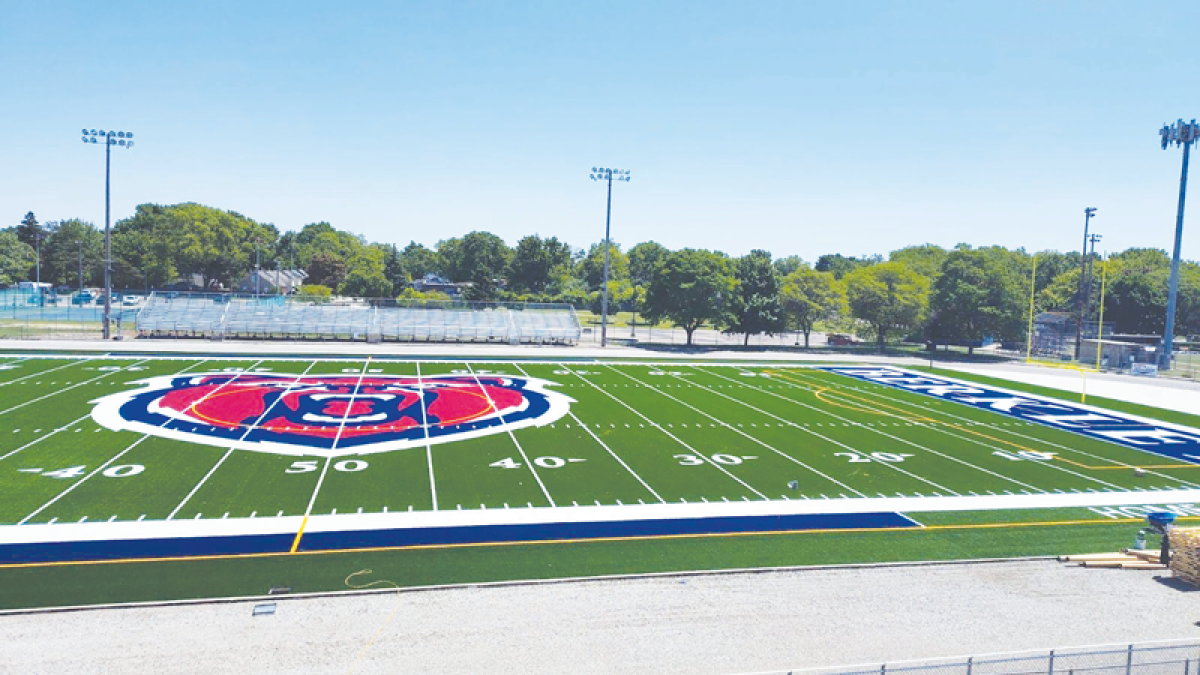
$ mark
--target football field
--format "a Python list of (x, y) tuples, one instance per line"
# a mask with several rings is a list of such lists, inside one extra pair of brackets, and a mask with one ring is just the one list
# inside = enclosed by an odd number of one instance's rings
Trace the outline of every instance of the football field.
[[(379, 358), (282, 359), (213, 357), (49, 356), (6, 358), (0, 367), (0, 540), (27, 546), (0, 563), (55, 559), (28, 552), (61, 540), (102, 541), (142, 537), (271, 535), (264, 547), (305, 550), (333, 531), (357, 532), (326, 547), (467, 541), (446, 528), (525, 527), (481, 539), (567, 538), (817, 528), (920, 527), (911, 514), (947, 510), (1190, 502), (1200, 484), (1200, 457), (1190, 454), (1200, 431), (1078, 406), (1054, 416), (1014, 415), (1014, 403), (997, 403), (996, 390), (930, 380), (899, 370), (753, 364), (410, 360)], [(370, 531), (399, 529), (407, 539), (371, 539)], [(847, 514), (846, 521), (789, 521), (787, 518)], [(1027, 397), (1015, 406), (1059, 408)], [(947, 397), (974, 395), (973, 406)], [(576, 531), (561, 530), (562, 523), (587, 524)], [(417, 527), (441, 534), (411, 537)], [(1115, 431), (1122, 423), (1143, 431)]]

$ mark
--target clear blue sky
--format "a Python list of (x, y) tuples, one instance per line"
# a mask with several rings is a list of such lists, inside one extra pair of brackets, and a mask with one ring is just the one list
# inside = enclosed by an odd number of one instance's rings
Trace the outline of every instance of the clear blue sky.
[[(556, 235), (579, 248), (603, 237), (604, 193), (586, 174), (595, 165), (632, 169), (632, 182), (614, 187), (613, 237), (626, 247), (642, 240), (744, 253), (755, 247), (812, 260), (822, 253), (871, 254), (922, 242), (1069, 249), (1080, 246), (1083, 207), (1096, 205), (1103, 249), (1171, 245), (1181, 152), (1159, 150), (1156, 132), (1164, 121), (1200, 115), (1199, 3), (1114, 2), (541, 2), (27, 2), (0, 0), (0, 84), (4, 89), (0, 224), (13, 225), (30, 209), (44, 222), (77, 216), (103, 225), (103, 149), (80, 143), (81, 127), (134, 130), (137, 147), (114, 153), (114, 220), (129, 216), (136, 204), (191, 201), (233, 210), (288, 231), (321, 219), (379, 241), (428, 243), (483, 228), (513, 243), (524, 234)], [(1200, 189), (1196, 186), (1184, 255), (1200, 259)]]

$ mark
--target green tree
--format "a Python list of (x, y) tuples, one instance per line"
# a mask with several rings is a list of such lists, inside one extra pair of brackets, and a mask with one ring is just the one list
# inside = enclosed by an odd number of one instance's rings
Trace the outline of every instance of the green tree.
[(806, 348), (809, 348), (811, 332), (817, 322), (829, 321), (846, 311), (846, 301), (845, 292), (830, 272), (818, 272), (804, 264), (784, 279), (780, 290), (781, 306), (785, 319), (804, 334)]
[(1004, 339), (1015, 339), (1022, 333), (1025, 317), (1022, 300), (1029, 282), (1022, 283), (1004, 255), (996, 251), (980, 250), (956, 250), (949, 253), (942, 265), (941, 273), (934, 283), (930, 306), (934, 318), (931, 324), (931, 333), (935, 340), (967, 341), (969, 353), (973, 353), (974, 344), (987, 338)]
[(37, 248), (39, 239), (43, 240), (47, 233), (46, 228), (41, 225), (37, 220), (33, 212), (28, 212), (16, 228), (16, 236), (20, 242), (32, 248)]
[(814, 267), (817, 271), (830, 272), (839, 280), (859, 268), (876, 264), (881, 261), (877, 257), (860, 259), (852, 257), (847, 257), (840, 254), (827, 254), (819, 257)]
[(889, 261), (903, 263), (910, 269), (926, 277), (932, 281), (936, 280), (940, 274), (942, 266), (950, 252), (937, 245), (927, 243), (919, 246), (909, 246), (892, 252), (889, 256)]
[(416, 242), (411, 241), (400, 253), (400, 261), (403, 272), (409, 282), (422, 278), (428, 274), (443, 272), (440, 258), (438, 253)]
[(499, 284), (511, 260), (512, 252), (502, 239), (490, 233), (476, 231), (459, 238), (439, 242), (438, 251), (443, 260), (446, 272), (455, 282), (469, 282), (473, 285), (464, 292), (468, 300), (493, 300), (498, 296)]
[(311, 284), (327, 286), (331, 288), (338, 288), (347, 277), (347, 264), (340, 256), (335, 253), (320, 252), (312, 257), (306, 270), (307, 274), (306, 280)]
[(888, 332), (893, 330), (909, 328), (917, 325), (925, 312), (928, 304), (929, 281), (903, 264), (895, 262), (887, 262), (859, 268), (846, 275), (847, 299), (853, 316), (866, 322), (877, 340), (880, 350), (884, 349)]
[(99, 286), (103, 282), (103, 234), (91, 224), (77, 219), (71, 219), (49, 224), (50, 233), (42, 243), (42, 281), (73, 288), (78, 285), (79, 253), (82, 249), (83, 285), (88, 286)]
[[(587, 254), (579, 263), (577, 267), (577, 275), (584, 280), (590, 291), (599, 290), (603, 284), (605, 255), (603, 241), (591, 246)], [(620, 249), (620, 245), (613, 242), (610, 247), (609, 276), (610, 280), (624, 280), (629, 278), (629, 259)]]
[(651, 323), (665, 319), (686, 330), (688, 346), (692, 344), (694, 331), (705, 322), (718, 322), (724, 319), (736, 285), (730, 272), (728, 259), (722, 255), (706, 250), (682, 249), (665, 255), (657, 267), (647, 291), (645, 313)]
[(22, 242), (17, 234), (4, 229), (0, 234), (0, 285), (10, 285), (27, 278), (28, 271), (35, 263), (35, 253), (33, 248)]
[(780, 279), (772, 262), (771, 254), (763, 250), (755, 250), (733, 262), (733, 269), (736, 287), (731, 299), (728, 324), (725, 333), (744, 333), (744, 345), (748, 345), (749, 338), (752, 334), (765, 333), (772, 335), (783, 330), (784, 324), (780, 304)]
[(561, 242), (554, 236), (544, 239), (537, 235), (530, 235), (519, 240), (508, 271), (508, 282), (510, 290), (520, 293), (543, 293), (551, 281), (551, 270), (558, 266), (571, 264), (571, 250), (568, 244)]
[(629, 265), (629, 276), (635, 286), (644, 288), (649, 285), (653, 277), (654, 271), (659, 263), (671, 251), (655, 241), (648, 241), (636, 245), (630, 249), (627, 256)]
[(381, 270), (353, 266), (342, 283), (340, 289), (341, 295), (366, 298), (378, 298), (391, 297), (392, 283), (383, 274)]
[(774, 265), (777, 272), (781, 278), (786, 277), (807, 265), (799, 256), (792, 255), (786, 257), (780, 258), (774, 261)]

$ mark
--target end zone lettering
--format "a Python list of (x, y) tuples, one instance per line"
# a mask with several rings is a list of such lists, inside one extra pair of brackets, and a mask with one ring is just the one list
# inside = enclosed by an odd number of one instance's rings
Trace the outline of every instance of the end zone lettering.
[(1183, 462), (1200, 464), (1200, 430), (1104, 409), (947, 378), (934, 377), (889, 367), (829, 367), (822, 370), (858, 379), (923, 394), (1112, 442)]

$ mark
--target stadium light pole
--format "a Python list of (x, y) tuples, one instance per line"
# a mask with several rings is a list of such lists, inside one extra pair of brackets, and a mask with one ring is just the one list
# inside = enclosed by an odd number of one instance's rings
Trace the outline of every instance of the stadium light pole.
[(105, 145), (106, 153), (105, 223), (104, 284), (105, 288), (103, 338), (106, 340), (110, 338), (111, 291), (111, 251), (110, 218), (111, 150), (114, 145), (129, 148), (133, 147), (132, 132), (117, 131), (91, 130), (83, 129), (83, 140), (84, 144), (96, 144), (101, 142)]
[[(1094, 279), (1094, 253), (1095, 245), (1103, 236), (1099, 234), (1091, 234), (1088, 239), (1090, 246), (1090, 250), (1086, 256), (1087, 264), (1087, 277), (1085, 287), (1084, 305), (1085, 311), (1085, 320), (1090, 320), (1091, 307), (1090, 302), (1090, 294)], [(1102, 337), (1098, 333), (1097, 338)]]
[(1163, 341), (1158, 356), (1158, 369), (1163, 370), (1170, 370), (1174, 336), (1173, 335), (1176, 307), (1186, 191), (1190, 145), (1200, 137), (1200, 127), (1194, 118), (1189, 124), (1180, 119), (1169, 127), (1165, 124), (1159, 131), (1162, 149), (1167, 149), (1172, 143), (1183, 148), (1182, 166), (1177, 211), (1176, 227), (1170, 277), (1168, 303)]
[(78, 254), (78, 269), (79, 293), (82, 294), (83, 290), (82, 256), (82, 240), (77, 240)]
[(1084, 289), (1083, 284), (1087, 266), (1087, 253), (1088, 231), (1090, 220), (1094, 216), (1097, 209), (1094, 207), (1087, 207), (1085, 210), (1085, 225), (1082, 250), (1081, 271), (1077, 293), (1078, 316), (1077, 321), (1077, 332), (1075, 348), (1075, 358), (1077, 361), (1080, 357), (1082, 334), (1082, 325), (1084, 310)]
[(611, 240), (610, 235), (612, 184), (613, 180), (629, 182), (630, 178), (630, 171), (607, 168), (599, 168), (593, 167), (589, 177), (594, 181), (607, 182), (607, 195), (606, 228), (604, 243), (605, 247), (605, 259), (603, 275), (602, 300), (602, 321), (601, 346), (605, 347), (607, 343), (607, 336), (608, 286), (610, 271)]

